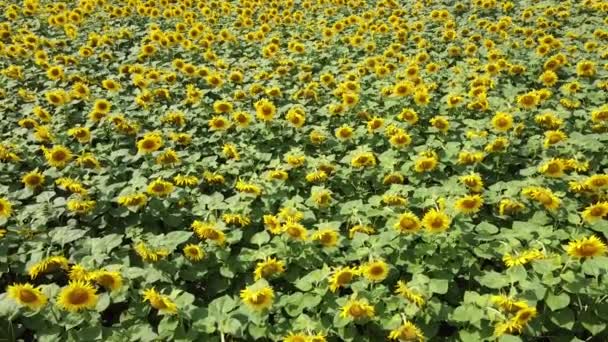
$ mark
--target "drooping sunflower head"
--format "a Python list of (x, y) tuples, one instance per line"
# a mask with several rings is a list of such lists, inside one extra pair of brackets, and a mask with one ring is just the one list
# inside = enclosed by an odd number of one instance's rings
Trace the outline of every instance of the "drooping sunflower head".
[(89, 277), (93, 281), (103, 287), (112, 291), (117, 290), (121, 288), (123, 283), (123, 279), (121, 273), (116, 271), (99, 270), (91, 273)]
[(13, 212), (11, 203), (8, 199), (4, 198), (0, 198), (0, 217), (4, 218), (8, 218), (12, 213)]
[(149, 288), (151, 289), (147, 289), (143, 292), (144, 298), (144, 302), (148, 301), (153, 308), (158, 310), (162, 314), (167, 314), (171, 315), (177, 313), (178, 307), (169, 297), (158, 292), (153, 288)]
[(354, 299), (348, 301), (342, 308), (340, 316), (345, 318), (349, 318), (357, 320), (357, 319), (370, 318), (375, 315), (375, 311), (374, 306), (370, 305), (366, 300), (358, 300)]
[(409, 321), (405, 321), (402, 325), (395, 329), (391, 331), (389, 335), (389, 339), (394, 340), (412, 342), (422, 342), (425, 340), (424, 336), (422, 332), (416, 325)]

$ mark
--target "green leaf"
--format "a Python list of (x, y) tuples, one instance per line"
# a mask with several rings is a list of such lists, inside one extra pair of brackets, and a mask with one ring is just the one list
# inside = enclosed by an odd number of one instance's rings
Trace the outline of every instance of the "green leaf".
[(251, 238), (251, 243), (255, 244), (259, 246), (260, 246), (270, 241), (270, 235), (265, 231), (261, 231), (261, 232), (254, 234)]
[(502, 335), (498, 340), (498, 342), (522, 342), (522, 340), (520, 337), (511, 335)]
[(445, 279), (430, 279), (429, 286), (429, 290), (434, 293), (443, 294), (447, 293), (449, 285), (449, 281)]
[(64, 227), (58, 227), (52, 230), (51, 234), (52, 238), (52, 242), (62, 245), (62, 246), (79, 239), (83, 237), (87, 232), (87, 230), (79, 229), (73, 229), (72, 227), (66, 226)]
[(562, 293), (558, 295), (554, 295), (553, 293), (549, 292), (547, 296), (546, 303), (549, 308), (553, 311), (556, 311), (561, 309), (567, 307), (570, 302), (570, 298), (568, 294), (564, 293)]
[(506, 286), (510, 283), (507, 277), (504, 275), (494, 271), (489, 271), (491, 272), (487, 272), (482, 276), (476, 277), (476, 280), (482, 285), (486, 287), (494, 289), (498, 289), (502, 288)]
[(606, 322), (602, 320), (589, 311), (583, 311), (579, 316), (579, 320), (584, 328), (589, 331), (592, 335), (596, 336), (597, 335), (606, 329)]
[(570, 308), (566, 308), (561, 310), (553, 312), (550, 318), (551, 322), (563, 328), (568, 329), (572, 329), (575, 323), (575, 317), (573, 312)]

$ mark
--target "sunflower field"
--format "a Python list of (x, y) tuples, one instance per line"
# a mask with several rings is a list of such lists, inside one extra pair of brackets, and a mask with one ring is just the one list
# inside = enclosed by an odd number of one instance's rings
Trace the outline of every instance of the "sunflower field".
[(607, 341), (608, 331), (608, 0), (224, 0), (0, 0), (0, 341), (283, 341), (287, 342), (364, 341)]

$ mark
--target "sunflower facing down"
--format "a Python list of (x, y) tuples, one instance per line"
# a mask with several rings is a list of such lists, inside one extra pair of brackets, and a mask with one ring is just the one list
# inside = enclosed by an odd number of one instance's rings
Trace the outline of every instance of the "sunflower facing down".
[(23, 284), (15, 284), (7, 286), (7, 295), (19, 304), (27, 307), (32, 310), (37, 310), (46, 305), (48, 298), (44, 295), (39, 287), (34, 287), (32, 284), (27, 283)]
[(374, 306), (370, 305), (366, 300), (349, 300), (346, 304), (342, 306), (340, 316), (344, 318), (350, 318), (356, 320), (358, 319), (371, 318), (375, 315), (375, 311)]
[(34, 279), (43, 274), (53, 272), (59, 269), (69, 270), (68, 261), (65, 257), (61, 256), (53, 256), (42, 260), (31, 266), (28, 272), (31, 278)]
[(356, 276), (361, 274), (360, 270), (355, 267), (339, 267), (334, 270), (331, 275), (329, 279), (330, 290), (335, 293), (339, 288), (344, 287), (350, 283)]
[(0, 217), (4, 218), (8, 218), (12, 213), (13, 212), (11, 203), (8, 199), (4, 198), (0, 198)]
[(391, 331), (389, 335), (389, 339), (394, 340), (412, 342), (421, 342), (425, 341), (424, 335), (420, 329), (414, 324), (406, 320), (402, 325), (395, 329)]
[(267, 286), (265, 286), (259, 289), (255, 289), (251, 287), (248, 287), (241, 291), (240, 296), (244, 303), (248, 307), (254, 311), (262, 311), (268, 309), (272, 306), (274, 299), (274, 292), (272, 288)]
[(154, 288), (150, 288), (143, 291), (144, 298), (143, 301), (148, 301), (153, 308), (158, 310), (162, 314), (166, 314), (171, 315), (176, 314), (178, 309), (176, 304), (167, 296), (159, 293)]
[(267, 257), (266, 259), (257, 263), (254, 273), (254, 280), (258, 280), (263, 278), (267, 279), (275, 275), (285, 272), (285, 263), (275, 258), (271, 258)]
[(58, 296), (57, 303), (62, 309), (73, 312), (77, 312), (82, 310), (95, 308), (98, 300), (98, 296), (94, 287), (90, 283), (83, 281), (70, 281), (68, 285), (61, 290)]
[(121, 273), (116, 271), (98, 270), (99, 271), (94, 271), (90, 273), (91, 274), (87, 277), (99, 285), (111, 291), (117, 290), (121, 288), (123, 284), (123, 279)]

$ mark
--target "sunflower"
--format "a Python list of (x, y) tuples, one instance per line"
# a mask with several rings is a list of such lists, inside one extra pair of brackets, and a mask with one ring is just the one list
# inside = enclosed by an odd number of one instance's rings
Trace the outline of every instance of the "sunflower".
[(286, 235), (292, 239), (300, 241), (305, 241), (307, 238), (308, 232), (306, 228), (302, 225), (296, 222), (287, 222), (282, 226), (282, 230)]
[(179, 156), (176, 151), (171, 148), (168, 148), (162, 152), (158, 154), (155, 161), (157, 165), (164, 165), (162, 166), (180, 164), (181, 160)]
[(176, 185), (180, 186), (184, 186), (195, 187), (199, 182), (199, 178), (193, 175), (187, 175), (177, 174), (173, 179), (173, 183)]
[(102, 87), (107, 90), (111, 92), (117, 92), (121, 90), (121, 86), (120, 83), (112, 79), (106, 79), (102, 81)]
[(526, 207), (521, 203), (514, 200), (508, 199), (502, 199), (499, 203), (499, 214), (504, 216), (505, 215), (511, 215), (516, 213), (520, 211)]
[(309, 342), (309, 336), (305, 334), (301, 333), (298, 333), (290, 332), (289, 335), (285, 336), (282, 341), (283, 342)]
[(344, 287), (350, 283), (356, 276), (361, 274), (360, 269), (353, 267), (341, 267), (334, 269), (329, 279), (330, 290), (335, 293), (339, 288)]
[(267, 257), (262, 261), (257, 263), (254, 273), (254, 280), (256, 281), (263, 278), (267, 279), (275, 275), (285, 272), (285, 263), (274, 258)]
[(255, 311), (262, 311), (271, 307), (273, 303), (274, 299), (274, 292), (272, 288), (265, 285), (264, 287), (257, 289), (251, 287), (247, 287), (240, 292), (240, 297), (247, 307)]
[(116, 271), (98, 270), (99, 271), (94, 271), (90, 273), (87, 277), (89, 279), (109, 290), (113, 291), (117, 290), (121, 288), (123, 284), (123, 279), (121, 273)]
[(88, 214), (94, 209), (96, 205), (96, 201), (92, 200), (72, 199), (67, 201), (66, 206), (69, 211), (72, 212), (79, 214)]
[(561, 203), (559, 197), (555, 196), (551, 190), (545, 188), (539, 187), (527, 187), (522, 190), (521, 194), (538, 202), (543, 205), (547, 209), (553, 211), (560, 207)]
[(492, 303), (498, 306), (502, 310), (508, 313), (514, 313), (521, 310), (528, 308), (530, 306), (526, 302), (521, 300), (517, 300), (509, 296), (502, 294), (498, 295), (493, 295), (490, 299)]
[(406, 320), (402, 325), (391, 331), (389, 335), (389, 339), (401, 341), (406, 342), (421, 342), (425, 341), (424, 335), (420, 329), (414, 324)]
[(282, 229), (281, 224), (279, 218), (273, 215), (264, 215), (263, 218), (264, 227), (272, 234), (277, 235), (281, 233), (282, 233)]
[(448, 229), (451, 223), (451, 218), (446, 214), (443, 211), (435, 209), (431, 209), (424, 215), (422, 220), (422, 224), (429, 232), (433, 233), (437, 233), (442, 232)]
[(480, 175), (476, 173), (473, 173), (459, 177), (459, 181), (463, 183), (471, 192), (479, 192), (483, 191), (483, 182)]
[(226, 224), (237, 225), (241, 227), (245, 227), (249, 225), (251, 223), (251, 219), (246, 215), (237, 213), (226, 213), (222, 215), (222, 219)]
[(90, 272), (83, 266), (79, 264), (76, 264), (71, 266), (69, 271), (68, 274), (68, 278), (71, 280), (77, 280), (88, 281), (90, 278), (91, 272)]
[(352, 127), (349, 126), (345, 124), (335, 130), (335, 137), (341, 141), (345, 141), (353, 137), (353, 131)]
[(432, 171), (436, 168), (438, 164), (438, 159), (434, 156), (419, 156), (415, 161), (414, 170), (419, 173)]
[(312, 241), (317, 241), (324, 247), (335, 247), (338, 243), (339, 237), (339, 233), (335, 230), (331, 228), (323, 228), (312, 234)]
[(539, 172), (548, 177), (555, 178), (562, 177), (567, 166), (562, 159), (554, 158), (549, 161), (543, 164), (539, 168)]
[(445, 133), (449, 130), (450, 126), (450, 123), (447, 116), (436, 116), (430, 119), (430, 125), (437, 129), (443, 133)]
[(398, 148), (402, 148), (407, 146), (410, 145), (411, 141), (412, 140), (410, 135), (405, 132), (401, 131), (391, 136), (389, 140), (391, 146)]
[(165, 314), (172, 315), (177, 313), (178, 309), (176, 304), (167, 296), (159, 293), (154, 288), (150, 288), (143, 291), (144, 298), (143, 301), (148, 301), (153, 308), (158, 310), (160, 314)]
[(608, 174), (595, 174), (586, 179), (584, 183), (587, 186), (591, 189), (598, 191), (603, 189), (608, 188)]
[(233, 104), (227, 101), (215, 101), (213, 105), (213, 108), (215, 112), (219, 114), (232, 112), (233, 108)]
[(7, 200), (9, 199), (4, 198), (0, 198), (0, 217), (5, 218), (6, 218), (10, 217), (13, 211), (11, 202)]
[(519, 96), (517, 98), (517, 103), (521, 108), (526, 109), (531, 109), (535, 107), (540, 103), (540, 99), (538, 95), (534, 92), (530, 92)]
[(91, 138), (91, 133), (89, 128), (85, 127), (75, 127), (68, 130), (68, 135), (76, 139), (81, 143), (86, 143), (90, 142)]
[(477, 195), (467, 195), (458, 199), (455, 204), (456, 210), (461, 213), (466, 214), (472, 214), (476, 213), (480, 210), (483, 205), (484, 201), (482, 196), (475, 194)]
[(93, 106), (93, 110), (97, 112), (106, 114), (110, 112), (112, 105), (108, 100), (104, 99), (98, 99), (94, 102)]
[(61, 145), (54, 145), (51, 149), (47, 149), (43, 147), (43, 151), (48, 164), (53, 167), (60, 168), (64, 167), (69, 163), (73, 156), (72, 152), (67, 148)]
[(148, 200), (148, 197), (143, 193), (136, 193), (138, 194), (133, 194), (121, 196), (119, 196), (117, 200), (118, 204), (119, 204), (126, 207), (140, 207), (146, 204)]
[(410, 108), (404, 108), (400, 113), (398, 116), (398, 119), (405, 121), (410, 125), (414, 125), (418, 122), (419, 118), (418, 114), (412, 109)]
[(251, 115), (248, 113), (243, 111), (240, 111), (232, 113), (232, 118), (235, 123), (238, 127), (243, 128), (248, 127), (251, 121)]
[(360, 267), (361, 273), (367, 280), (374, 282), (380, 282), (384, 280), (388, 275), (389, 271), (389, 267), (384, 261), (380, 260), (372, 261), (365, 264)]
[(416, 306), (421, 307), (425, 304), (425, 300), (423, 296), (419, 293), (411, 288), (403, 281), (399, 280), (395, 289), (395, 293), (401, 296), (411, 302), (415, 304)]
[(68, 285), (61, 289), (57, 299), (57, 303), (62, 309), (73, 312), (77, 312), (86, 309), (93, 309), (97, 305), (98, 299), (95, 288), (88, 282), (76, 280), (78, 281), (70, 281)]
[(572, 257), (579, 258), (591, 257), (604, 255), (608, 252), (608, 248), (605, 243), (595, 236), (591, 236), (589, 237), (584, 237), (570, 242), (566, 248), (567, 253)]
[(494, 331), (494, 335), (497, 336), (501, 336), (507, 334), (511, 335), (518, 334), (523, 330), (523, 326), (517, 322), (518, 321), (511, 319), (513, 320), (509, 320), (498, 323), (495, 327)]
[(355, 167), (356, 168), (371, 167), (375, 166), (377, 162), (376, 159), (375, 155), (371, 152), (359, 152), (352, 157), (351, 162), (351, 166)]
[(262, 99), (258, 101), (254, 105), (256, 112), (256, 117), (262, 121), (267, 122), (272, 121), (276, 113), (276, 108), (273, 103), (266, 99)]
[(547, 256), (543, 252), (537, 249), (532, 249), (513, 255), (508, 253), (503, 256), (503, 261), (507, 267), (513, 267), (519, 265), (525, 265), (535, 260), (543, 259)]
[(401, 233), (415, 233), (421, 229), (421, 223), (419, 218), (414, 214), (410, 212), (404, 212), (399, 216), (398, 221), (394, 224), (394, 228)]
[(53, 256), (44, 259), (36, 263), (29, 268), (28, 273), (32, 279), (36, 279), (39, 275), (53, 272), (59, 269), (69, 270), (68, 261), (64, 256)]
[(205, 254), (201, 247), (197, 245), (193, 244), (187, 244), (183, 249), (184, 256), (191, 261), (195, 261), (194, 262), (202, 260), (204, 258)]
[(234, 144), (229, 143), (225, 143), (222, 148), (222, 152), (226, 159), (231, 159), (236, 161), (240, 160), (240, 155), (237, 148)]
[(204, 222), (195, 220), (192, 224), (191, 227), (199, 238), (203, 240), (208, 240), (213, 241), (219, 245), (223, 245), (226, 239), (225, 234), (222, 230), (218, 229), (213, 223), (208, 222)]
[(251, 195), (260, 196), (262, 193), (262, 188), (259, 186), (255, 184), (246, 182), (239, 179), (236, 184), (235, 187), (236, 190), (242, 193), (253, 194)]
[(320, 208), (324, 208), (330, 206), (333, 201), (332, 194), (331, 190), (325, 189), (317, 189), (312, 191), (310, 198), (315, 205)]
[(231, 125), (229, 120), (222, 116), (216, 115), (211, 118), (208, 122), (209, 130), (212, 131), (224, 131), (230, 128), (230, 124)]
[(138, 153), (145, 154), (150, 153), (158, 150), (162, 147), (163, 143), (162, 137), (157, 133), (146, 133), (137, 143)]
[(582, 217), (586, 222), (591, 223), (595, 222), (608, 216), (608, 202), (604, 201), (605, 202), (600, 202), (587, 206), (582, 213)]
[(139, 243), (135, 245), (134, 250), (142, 259), (143, 261), (152, 262), (156, 262), (164, 258), (169, 255), (169, 251), (164, 248), (152, 248), (148, 246), (143, 242), (139, 242)]
[(513, 118), (511, 114), (502, 112), (497, 112), (492, 119), (491, 122), (494, 129), (499, 132), (505, 132), (509, 130), (513, 127)]
[(159, 197), (163, 197), (168, 195), (172, 193), (174, 189), (174, 184), (170, 183), (159, 178), (155, 180), (148, 184), (147, 189), (147, 193), (150, 195)]
[(531, 320), (538, 315), (536, 308), (530, 307), (525, 307), (527, 308), (523, 308), (516, 312), (515, 316), (513, 318), (514, 321), (521, 325), (525, 325)]
[(52, 66), (47, 69), (46, 74), (48, 79), (57, 81), (62, 79), (64, 76), (64, 72), (62, 67), (60, 66)]
[(35, 287), (29, 283), (22, 284), (16, 283), (18, 284), (9, 285), (7, 288), (7, 296), (15, 301), (19, 304), (33, 310), (37, 310), (46, 305), (48, 298), (44, 295), (39, 287)]
[(349, 237), (350, 239), (354, 238), (355, 234), (358, 233), (369, 235), (373, 234), (376, 232), (374, 227), (367, 225), (359, 224), (354, 226), (349, 229)]
[(342, 306), (340, 316), (344, 318), (359, 319), (367, 318), (371, 318), (375, 315), (375, 311), (374, 307), (367, 302), (367, 300), (361, 300), (351, 299)]

